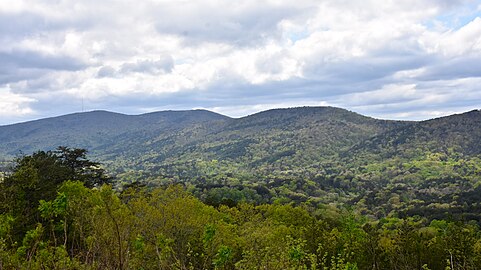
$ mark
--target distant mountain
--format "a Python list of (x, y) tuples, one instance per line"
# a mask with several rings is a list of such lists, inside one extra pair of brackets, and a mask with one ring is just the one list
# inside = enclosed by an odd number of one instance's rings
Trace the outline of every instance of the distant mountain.
[(226, 121), (231, 118), (203, 110), (194, 110), (192, 111), (167, 111), (137, 115), (127, 115), (103, 111), (95, 111), (83, 113), (79, 113), (4, 126), (0, 126), (0, 155), (7, 156), (17, 155), (21, 152), (28, 153), (39, 150), (51, 150), (60, 145), (65, 145), (87, 149), (97, 156), (101, 156), (110, 149), (115, 148), (121, 143), (134, 143), (139, 140), (152, 138), (164, 134), (169, 134), (186, 128), (204, 124), (208, 122), (212, 123)]
[(302, 107), (270, 110), (235, 119), (205, 110), (159, 112), (139, 115), (129, 115), (100, 111), (74, 114), (0, 127), (0, 157), (10, 159), (21, 152), (28, 154), (37, 150), (51, 150), (61, 145), (89, 149), (91, 158), (104, 163), (108, 171), (117, 176), (119, 186), (139, 181), (152, 185), (162, 185), (170, 183), (183, 183), (195, 194), (210, 204), (244, 201), (264, 202), (281, 201), (307, 202), (311, 204), (352, 204), (364, 213), (380, 217), (391, 215), (427, 215), (444, 218), (446, 213), (469, 217), (474, 213), (481, 213), (481, 195), (478, 191), (481, 186), (481, 111), (474, 111), (420, 122), (381, 120), (368, 117), (343, 109), (330, 107)]
[(410, 125), (405, 122), (379, 120), (363, 116), (343, 109), (328, 107), (305, 107), (303, 108), (279, 109), (271, 110), (236, 119), (203, 110), (189, 111), (166, 111), (133, 116), (101, 111), (74, 114), (0, 127), (0, 155), (10, 157), (21, 153), (30, 153), (37, 150), (49, 150), (61, 145), (88, 149), (94, 157), (108, 163), (124, 164), (129, 168), (143, 169), (171, 163), (185, 162), (197, 159), (225, 159), (233, 162), (242, 163), (243, 167), (256, 168), (262, 165), (271, 165), (277, 161), (292, 162), (289, 167), (297, 166), (306, 162), (318, 162), (348, 149), (355, 144), (392, 129)]
[(39, 150), (50, 150), (62, 145), (88, 149), (93, 157), (109, 164), (123, 164), (114, 167), (128, 169), (142, 169), (203, 159), (208, 160), (217, 159), (242, 164), (242, 168), (279, 170), (280, 163), (289, 170), (311, 165), (338, 157), (351, 161), (379, 160), (400, 156), (412, 157), (426, 151), (443, 152), (450, 150), (467, 155), (477, 155), (481, 153), (481, 112), (476, 110), (467, 113), (418, 122), (380, 120), (360, 115), (343, 109), (330, 107), (301, 107), (285, 109), (273, 109), (237, 119), (204, 110), (180, 111), (166, 111), (137, 115), (127, 115), (103, 111), (96, 111), (73, 114), (0, 127), (0, 157), (12, 157), (21, 153), (29, 153)]
[(392, 129), (362, 142), (353, 147), (346, 154), (358, 159), (362, 156), (369, 156), (373, 159), (383, 159), (397, 157), (413, 158), (427, 152), (449, 153), (451, 152), (461, 154), (467, 156), (476, 156), (481, 154), (481, 110), (474, 110), (462, 114), (458, 114), (420, 122), (414, 124)]
[[(363, 116), (343, 109), (328, 107), (301, 107), (303, 108), (279, 109), (269, 110), (238, 119), (227, 121), (208, 135), (200, 137), (181, 147), (172, 161), (189, 160), (201, 158), (227, 160), (251, 169), (270, 169), (275, 170), (280, 169), (280, 163), (285, 169), (295, 169), (299, 166), (316, 163), (331, 158), (348, 149), (355, 144), (392, 129), (408, 125), (408, 122), (379, 120)], [(158, 164), (164, 160), (158, 159), (153, 161)]]

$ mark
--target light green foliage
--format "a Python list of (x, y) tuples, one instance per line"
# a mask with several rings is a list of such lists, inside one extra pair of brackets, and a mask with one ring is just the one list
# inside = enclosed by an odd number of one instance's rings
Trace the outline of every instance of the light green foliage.
[(222, 245), (221, 245), (218, 250), (213, 261), (213, 265), (215, 266), (215, 269), (222, 269), (225, 265), (226, 267), (227, 262), (232, 259), (232, 253), (233, 253), (232, 249), (226, 246)]
[(134, 188), (118, 193), (109, 186), (89, 190), (80, 182), (68, 181), (61, 185), (54, 200), (41, 202), (37, 212), (48, 220), (47, 224), (61, 224), (62, 226), (45, 227), (41, 224), (25, 233), (19, 246), (9, 241), (12, 217), (1, 215), (0, 256), (0, 267), (18, 269), (308, 269), (312, 270), (403, 269), (478, 269), (481, 264), (481, 231), (477, 225), (443, 220), (429, 220), (418, 218), (386, 218), (379, 220), (367, 220), (351, 210), (339, 211), (335, 214), (325, 211), (316, 214), (306, 207), (290, 205), (255, 205), (243, 203), (235, 207), (222, 206), (216, 209), (203, 203), (178, 186), (161, 189)]
[(39, 210), (42, 217), (42, 218), (49, 219), (54, 218), (59, 216), (63, 216), (66, 212), (67, 208), (67, 197), (65, 193), (58, 193), (57, 197), (52, 201), (47, 202), (44, 200), (40, 200), (39, 203)]

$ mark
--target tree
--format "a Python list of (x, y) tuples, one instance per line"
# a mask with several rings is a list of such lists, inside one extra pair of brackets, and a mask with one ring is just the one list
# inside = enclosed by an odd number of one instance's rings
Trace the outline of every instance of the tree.
[(60, 146), (53, 153), (58, 160), (60, 161), (61, 165), (67, 169), (68, 175), (70, 178), (66, 180), (78, 181), (83, 182), (86, 187), (90, 188), (96, 186), (100, 186), (111, 182), (111, 178), (106, 175), (104, 169), (100, 167), (100, 163), (91, 161), (86, 158), (87, 150), (83, 149), (78, 149), (76, 148), (72, 149), (64, 146)]
[(57, 195), (57, 189), (62, 183), (68, 180), (77, 180), (82, 182), (88, 187), (94, 187), (110, 181), (110, 178), (106, 176), (103, 169), (99, 167), (98, 163), (90, 161), (86, 158), (87, 151), (83, 149), (71, 149), (67, 147), (60, 147), (55, 151), (39, 151), (32, 154), (17, 158), (11, 174), (4, 179), (0, 184), (0, 214), (10, 214), (15, 220), (13, 234), (14, 238), (18, 240), (22, 238), (25, 232), (35, 228), (37, 223), (41, 221), (40, 213), (37, 211), (40, 200), (49, 201), (53, 200)]

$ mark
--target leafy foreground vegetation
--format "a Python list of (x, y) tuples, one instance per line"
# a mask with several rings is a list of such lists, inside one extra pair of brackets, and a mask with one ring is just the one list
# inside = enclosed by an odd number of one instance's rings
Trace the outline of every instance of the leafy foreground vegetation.
[(277, 203), (256, 205), (241, 202), (231, 206), (220, 204), (216, 207), (206, 204), (186, 191), (185, 186), (173, 185), (163, 188), (149, 188), (135, 183), (120, 191), (113, 189), (104, 173), (96, 164), (86, 159), (84, 150), (62, 148), (53, 152), (40, 152), (18, 159), (16, 165), (0, 184), (0, 269), (321, 269), (325, 270), (344, 269), (479, 269), (481, 265), (481, 231), (477, 222), (459, 222), (447, 220), (429, 220), (420, 216), (375, 218), (363, 216), (353, 209), (344, 209), (326, 205), (314, 205), (307, 202), (296, 205)]

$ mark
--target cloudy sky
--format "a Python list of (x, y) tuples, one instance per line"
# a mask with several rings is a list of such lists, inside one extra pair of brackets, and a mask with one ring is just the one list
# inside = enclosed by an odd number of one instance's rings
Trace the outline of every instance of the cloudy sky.
[(100, 109), (132, 114), (169, 109), (173, 110), (203, 108), (236, 117), (275, 107), (312, 106), (327, 105), (341, 107), (374, 117), (392, 119), (424, 119), (481, 108), (481, 1), (445, 0), (409, 0), (397, 1), (375, 0), (297, 0), (293, 1), (227, 0), (144, 0), (6, 0), (0, 2), (0, 125), (76, 112)]

